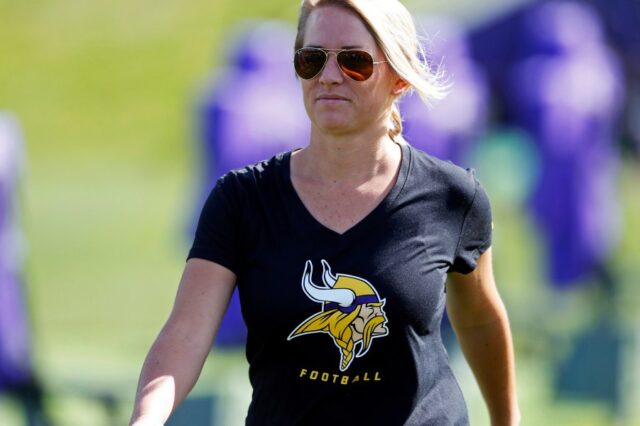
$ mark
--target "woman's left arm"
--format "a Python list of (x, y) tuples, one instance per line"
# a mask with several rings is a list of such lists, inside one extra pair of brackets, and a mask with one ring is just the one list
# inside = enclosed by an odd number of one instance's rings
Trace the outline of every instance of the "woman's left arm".
[(491, 256), (491, 247), (478, 258), (476, 269), (468, 274), (450, 273), (447, 288), (447, 312), (465, 357), (475, 376), (488, 408), (492, 426), (513, 426), (520, 424), (520, 413), (517, 400), (515, 373), (515, 365), (511, 334), (506, 310), (497, 290), (493, 274)]

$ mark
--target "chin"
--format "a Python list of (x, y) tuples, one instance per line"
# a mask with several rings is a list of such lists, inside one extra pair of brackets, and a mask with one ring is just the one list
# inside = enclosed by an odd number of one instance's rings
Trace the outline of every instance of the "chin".
[(327, 133), (337, 134), (341, 134), (348, 133), (352, 130), (351, 126), (350, 126), (346, 124), (328, 124), (324, 125), (318, 126), (321, 130)]
[(347, 119), (349, 118), (344, 115), (337, 117), (322, 117), (315, 120), (316, 127), (326, 132), (335, 133), (345, 133), (351, 131), (353, 128), (353, 120)]
[(374, 329), (373, 335), (385, 335), (388, 331), (385, 325), (381, 324)]

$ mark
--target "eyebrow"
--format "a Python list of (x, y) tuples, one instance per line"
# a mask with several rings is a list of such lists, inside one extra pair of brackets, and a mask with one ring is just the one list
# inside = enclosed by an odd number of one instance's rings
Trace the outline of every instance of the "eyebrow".
[[(339, 49), (363, 49), (363, 47), (358, 45), (349, 45), (345, 46), (343, 46)], [(318, 45), (308, 45), (305, 47), (317, 48), (321, 49), (325, 47)]]

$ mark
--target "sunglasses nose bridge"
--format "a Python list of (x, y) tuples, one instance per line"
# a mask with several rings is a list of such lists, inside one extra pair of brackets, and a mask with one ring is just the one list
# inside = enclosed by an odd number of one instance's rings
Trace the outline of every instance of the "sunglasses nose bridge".
[[(329, 81), (342, 80), (343, 77), (342, 70), (338, 61), (338, 56), (339, 52), (333, 51), (325, 51), (325, 62), (319, 74), (321, 80)], [(331, 59), (332, 54), (335, 58)]]

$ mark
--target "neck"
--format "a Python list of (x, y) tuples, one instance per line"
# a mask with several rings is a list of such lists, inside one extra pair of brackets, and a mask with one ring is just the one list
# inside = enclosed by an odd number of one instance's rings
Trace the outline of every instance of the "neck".
[(367, 180), (375, 176), (396, 168), (401, 154), (397, 144), (388, 136), (386, 128), (378, 129), (368, 132), (355, 135), (351, 134), (340, 135), (323, 133), (316, 128), (312, 128), (309, 146), (296, 153), (297, 167), (299, 173), (307, 178), (320, 181), (341, 182), (355, 182)]

